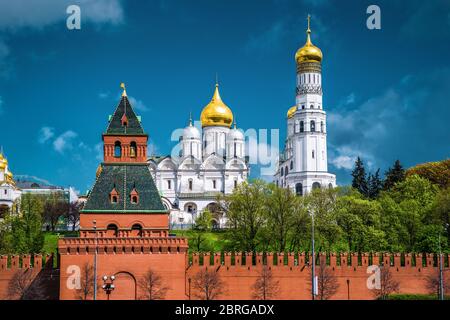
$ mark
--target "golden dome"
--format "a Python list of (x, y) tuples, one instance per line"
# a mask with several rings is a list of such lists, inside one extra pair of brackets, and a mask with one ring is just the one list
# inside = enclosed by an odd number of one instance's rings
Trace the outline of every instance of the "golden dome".
[(288, 119), (292, 118), (295, 113), (297, 110), (297, 106), (294, 106), (292, 107), (288, 110), (287, 115)]
[(233, 120), (233, 115), (230, 109), (222, 100), (219, 93), (218, 84), (216, 84), (215, 92), (209, 104), (205, 106), (201, 114), (201, 121), (202, 127), (215, 126), (220, 126), (231, 127)]
[(4, 157), (2, 153), (0, 153), (0, 169), (5, 169), (8, 164), (8, 162), (6, 158)]
[(297, 63), (298, 64), (306, 62), (316, 62), (320, 63), (322, 61), (323, 57), (322, 51), (317, 47), (312, 44), (310, 34), (311, 34), (310, 25), (310, 17), (308, 14), (308, 28), (306, 32), (307, 34), (307, 39), (305, 45), (297, 51), (295, 55), (295, 59)]

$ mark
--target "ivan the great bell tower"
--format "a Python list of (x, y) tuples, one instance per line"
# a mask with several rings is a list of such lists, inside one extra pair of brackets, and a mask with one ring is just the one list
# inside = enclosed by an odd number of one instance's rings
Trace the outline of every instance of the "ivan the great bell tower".
[(303, 195), (314, 188), (331, 188), (336, 186), (336, 178), (334, 174), (328, 173), (327, 158), (327, 142), (326, 115), (322, 101), (322, 63), (323, 55), (321, 50), (311, 42), (310, 15), (308, 21), (307, 37), (305, 45), (296, 52), (295, 58), (297, 67), (296, 88), (296, 104), (287, 111), (287, 137), (284, 151), (280, 156), (279, 167), (275, 176), (276, 183), (281, 187), (289, 188), (299, 195)]

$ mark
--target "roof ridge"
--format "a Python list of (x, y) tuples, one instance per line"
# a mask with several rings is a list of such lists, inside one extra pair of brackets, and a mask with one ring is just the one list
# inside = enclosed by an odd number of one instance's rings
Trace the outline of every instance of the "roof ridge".
[(108, 126), (105, 132), (108, 132), (110, 128), (112, 121), (114, 118), (118, 110), (122, 100), (124, 97), (123, 95), (120, 100), (119, 101), (119, 102), (116, 107), (113, 114), (109, 120)]

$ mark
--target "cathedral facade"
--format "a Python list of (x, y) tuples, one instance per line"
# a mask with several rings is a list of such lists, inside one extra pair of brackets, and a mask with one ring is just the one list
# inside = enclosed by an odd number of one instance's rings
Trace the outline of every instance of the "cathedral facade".
[(212, 99), (204, 108), (201, 114), (201, 130), (194, 126), (191, 119), (183, 131), (179, 141), (180, 151), (176, 157), (171, 156), (159, 157), (153, 156), (148, 159), (149, 167), (166, 209), (170, 211), (170, 220), (171, 228), (182, 228), (191, 226), (201, 212), (207, 209), (213, 214), (213, 227), (218, 228), (226, 227), (226, 217), (218, 212), (216, 199), (219, 194), (229, 194), (241, 183), (247, 180), (249, 173), (249, 167), (247, 158), (245, 154), (245, 140), (243, 132), (236, 127), (232, 111), (223, 101), (220, 95), (217, 83)]
[(315, 188), (332, 188), (336, 186), (336, 176), (328, 172), (327, 157), (327, 140), (326, 115), (322, 101), (322, 62), (323, 56), (321, 50), (311, 42), (310, 18), (308, 17), (307, 39), (305, 45), (296, 52), (295, 58), (297, 67), (296, 88), (296, 104), (287, 111), (287, 136), (284, 151), (280, 153), (279, 165), (274, 178), (275, 182), (278, 186), (290, 189), (300, 196)]
[(15, 204), (15, 212), (18, 213), (19, 209), (19, 205), (21, 194), (21, 190), (17, 187), (15, 182), (13, 179), (13, 175), (8, 166), (8, 161), (3, 154), (3, 152), (0, 152), (0, 220), (4, 217), (6, 213), (10, 212)]

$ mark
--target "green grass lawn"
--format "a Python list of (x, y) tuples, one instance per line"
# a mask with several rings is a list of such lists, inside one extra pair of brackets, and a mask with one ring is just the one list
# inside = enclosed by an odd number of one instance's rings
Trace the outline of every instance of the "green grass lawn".
[[(230, 241), (226, 239), (226, 235), (227, 231), (214, 231), (209, 232), (202, 232), (202, 236), (206, 239), (202, 242), (201, 251), (211, 251), (215, 252), (224, 251), (229, 251)], [(188, 238), (189, 246), (189, 252), (193, 252), (197, 251), (196, 247), (196, 242), (195, 237), (198, 231), (190, 230), (171, 230), (170, 233), (175, 234), (179, 237), (184, 237)]]
[(62, 232), (44, 232), (44, 245), (42, 251), (43, 253), (48, 254), (52, 254), (52, 253), (56, 255), (57, 249), (57, 244), (58, 238), (66, 236), (78, 236), (78, 232), (73, 232), (66, 231)]

